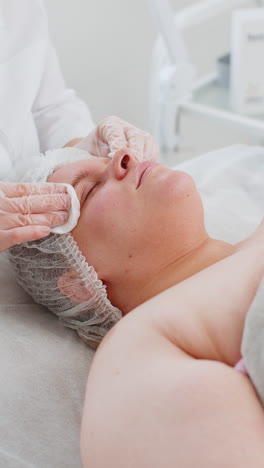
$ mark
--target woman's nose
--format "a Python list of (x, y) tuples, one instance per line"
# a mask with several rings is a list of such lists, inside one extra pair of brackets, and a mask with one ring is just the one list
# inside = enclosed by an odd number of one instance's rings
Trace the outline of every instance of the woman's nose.
[(121, 150), (116, 153), (112, 160), (113, 166), (114, 176), (119, 180), (125, 177), (129, 170), (136, 165), (136, 160), (134, 156), (126, 149), (125, 150)]
[(126, 156), (125, 154), (121, 160), (121, 166), (123, 169), (127, 169), (128, 163), (130, 158), (129, 155), (126, 154)]

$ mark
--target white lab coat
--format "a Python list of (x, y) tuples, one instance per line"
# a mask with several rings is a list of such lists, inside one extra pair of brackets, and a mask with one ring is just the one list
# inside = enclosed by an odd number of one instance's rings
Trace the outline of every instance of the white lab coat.
[(83, 101), (78, 98), (73, 90), (66, 88), (54, 49), (49, 39), (47, 17), (41, 0), (0, 0), (0, 180), (9, 171), (14, 160), (36, 155), (49, 149), (61, 147), (74, 138), (86, 136), (94, 127), (88, 108)]

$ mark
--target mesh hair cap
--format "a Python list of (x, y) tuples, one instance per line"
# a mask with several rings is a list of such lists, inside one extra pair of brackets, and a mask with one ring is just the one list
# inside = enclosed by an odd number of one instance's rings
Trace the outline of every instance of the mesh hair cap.
[[(106, 287), (98, 277), (93, 267), (89, 266), (72, 235), (68, 234), (51, 234), (46, 238), (18, 245), (10, 249), (10, 259), (14, 267), (18, 283), (29, 293), (36, 302), (46, 307), (58, 316), (65, 326), (75, 329), (84, 341), (99, 343), (106, 334), (122, 316), (121, 311), (112, 305), (107, 297)], [(20, 182), (45, 182), (50, 174), (56, 169), (68, 163), (92, 157), (85, 151), (70, 147), (57, 150), (49, 151), (43, 155), (24, 161), (22, 166), (16, 165), (15, 174), (11, 179)]]

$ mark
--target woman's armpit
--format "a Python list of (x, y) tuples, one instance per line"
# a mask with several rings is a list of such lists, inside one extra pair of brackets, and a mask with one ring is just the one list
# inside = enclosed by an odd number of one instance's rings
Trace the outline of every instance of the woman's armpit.
[[(226, 357), (222, 346), (219, 346), (219, 342), (214, 339), (214, 335), (211, 331), (203, 315), (199, 312), (199, 308), (193, 308), (187, 307), (186, 303), (179, 297), (174, 296), (172, 288), (136, 308), (131, 314), (136, 323), (141, 324), (146, 330), (150, 329), (159, 338), (163, 337), (177, 348), (182, 350), (182, 352), (191, 357), (197, 359), (205, 359), (226, 362)], [(125, 318), (129, 317), (129, 313)]]

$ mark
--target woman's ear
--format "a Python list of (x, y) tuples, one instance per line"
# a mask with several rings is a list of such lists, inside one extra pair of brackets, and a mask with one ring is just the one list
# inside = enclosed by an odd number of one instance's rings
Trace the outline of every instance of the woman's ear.
[(90, 285), (85, 285), (83, 281), (82, 281), (77, 273), (73, 270), (68, 270), (59, 277), (57, 284), (62, 294), (74, 301), (80, 303), (90, 300), (92, 298), (94, 293), (92, 289), (89, 288)]

